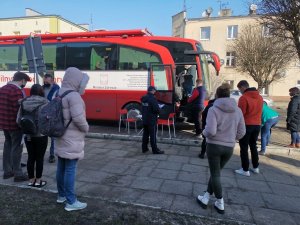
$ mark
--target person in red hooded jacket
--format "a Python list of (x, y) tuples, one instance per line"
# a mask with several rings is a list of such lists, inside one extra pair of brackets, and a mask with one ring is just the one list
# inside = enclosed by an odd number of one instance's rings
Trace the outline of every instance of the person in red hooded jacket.
[(238, 174), (246, 176), (250, 176), (249, 167), (248, 145), (250, 148), (253, 168), (251, 169), (253, 173), (259, 173), (259, 161), (257, 147), (257, 141), (259, 134), (261, 126), (261, 119), (263, 104), (263, 98), (255, 88), (249, 87), (249, 83), (245, 80), (241, 80), (237, 85), (238, 89), (244, 94), (239, 98), (238, 105), (242, 111), (244, 118), (246, 126), (246, 133), (243, 138), (239, 140), (240, 149), (240, 153), (242, 168), (234, 171)]

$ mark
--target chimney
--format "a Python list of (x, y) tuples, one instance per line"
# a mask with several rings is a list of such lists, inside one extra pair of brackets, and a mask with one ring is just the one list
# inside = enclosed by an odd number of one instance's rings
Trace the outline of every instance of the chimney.
[(222, 17), (231, 16), (232, 14), (232, 10), (230, 9), (221, 9), (220, 13), (219, 11), (219, 16)]

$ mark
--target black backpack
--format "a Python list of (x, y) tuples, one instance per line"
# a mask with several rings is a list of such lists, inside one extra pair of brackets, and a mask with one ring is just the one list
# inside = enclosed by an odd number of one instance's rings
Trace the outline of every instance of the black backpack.
[(40, 133), (47, 136), (52, 137), (62, 137), (65, 132), (67, 128), (70, 124), (72, 120), (72, 117), (70, 120), (67, 125), (66, 127), (64, 124), (63, 111), (62, 102), (62, 98), (71, 92), (73, 92), (73, 90), (68, 90), (61, 95), (57, 95), (53, 100), (48, 103), (39, 111), (38, 118), (38, 126), (40, 129)]
[(38, 130), (38, 111), (40, 107), (38, 107), (34, 110), (31, 112), (29, 112), (25, 110), (24, 109), (23, 103), (26, 98), (21, 102), (21, 111), (22, 113), (19, 125), (21, 129), (24, 134), (34, 135), (37, 134)]

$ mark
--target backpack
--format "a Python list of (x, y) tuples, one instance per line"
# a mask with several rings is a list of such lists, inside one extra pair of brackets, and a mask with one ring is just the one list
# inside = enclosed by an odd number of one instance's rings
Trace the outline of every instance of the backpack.
[(38, 119), (37, 111), (38, 111), (40, 107), (38, 107), (34, 110), (31, 112), (29, 112), (25, 110), (24, 109), (23, 103), (26, 98), (21, 102), (21, 109), (22, 115), (20, 119), (19, 125), (21, 129), (24, 134), (34, 135), (37, 134), (38, 130), (38, 122), (37, 117)]
[(47, 136), (52, 137), (59, 137), (63, 136), (63, 135), (70, 124), (72, 120), (72, 117), (70, 120), (67, 125), (66, 127), (64, 124), (63, 111), (62, 102), (62, 98), (73, 91), (74, 90), (69, 90), (60, 95), (56, 96), (53, 100), (48, 103), (39, 111), (38, 118), (38, 125), (40, 129), (40, 133)]

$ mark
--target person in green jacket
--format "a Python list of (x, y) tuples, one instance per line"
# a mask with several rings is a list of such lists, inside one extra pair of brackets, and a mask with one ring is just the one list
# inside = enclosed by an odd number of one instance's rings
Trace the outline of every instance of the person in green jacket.
[(279, 115), (275, 110), (271, 108), (265, 103), (263, 104), (262, 115), (261, 136), (261, 151), (259, 151), (260, 156), (261, 155), (265, 155), (266, 151), (266, 147), (269, 143), (270, 138), (271, 134), (271, 130), (279, 121)]

